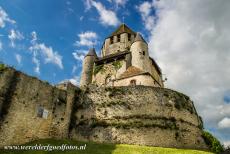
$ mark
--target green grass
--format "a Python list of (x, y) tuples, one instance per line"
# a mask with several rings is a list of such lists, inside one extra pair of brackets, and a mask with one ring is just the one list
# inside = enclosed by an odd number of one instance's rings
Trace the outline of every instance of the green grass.
[(207, 152), (195, 150), (175, 149), (171, 148), (151, 147), (145, 146), (132, 145), (118, 144), (102, 144), (91, 142), (83, 142), (68, 140), (63, 140), (43, 139), (45, 140), (41, 140), (32, 142), (24, 145), (34, 145), (38, 144), (45, 145), (49, 144), (52, 145), (60, 145), (64, 144), (71, 145), (76, 145), (80, 146), (86, 144), (86, 149), (84, 150), (78, 150), (60, 151), (56, 151), (56, 150), (51, 152), (49, 151), (12, 151), (0, 150), (0, 154), (46, 154), (50, 153), (61, 154), (212, 154), (209, 152)]

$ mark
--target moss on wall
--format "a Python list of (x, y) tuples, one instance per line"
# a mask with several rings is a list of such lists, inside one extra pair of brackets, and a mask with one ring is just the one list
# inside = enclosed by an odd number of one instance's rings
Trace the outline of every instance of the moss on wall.
[(111, 64), (114, 66), (115, 70), (119, 70), (122, 66), (121, 62), (119, 61), (115, 61)]
[(2, 73), (6, 68), (6, 66), (5, 65), (0, 63), (0, 73)]
[(104, 65), (102, 64), (100, 65), (95, 65), (94, 68), (93, 74), (95, 75), (100, 72), (102, 72), (103, 74), (104, 69)]

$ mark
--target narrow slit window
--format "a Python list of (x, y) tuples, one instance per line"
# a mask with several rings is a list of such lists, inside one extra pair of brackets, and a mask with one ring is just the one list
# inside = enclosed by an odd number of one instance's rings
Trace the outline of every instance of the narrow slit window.
[(120, 35), (117, 36), (117, 41), (120, 42)]
[(113, 38), (114, 37), (110, 38), (110, 41), (112, 45), (113, 43)]
[(128, 41), (131, 41), (131, 34), (128, 34)]
[(144, 51), (142, 53), (145, 57), (145, 51)]

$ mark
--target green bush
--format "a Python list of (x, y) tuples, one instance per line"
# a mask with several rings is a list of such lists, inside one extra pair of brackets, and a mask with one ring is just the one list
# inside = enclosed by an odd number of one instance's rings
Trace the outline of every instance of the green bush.
[(117, 70), (121, 68), (122, 66), (121, 62), (120, 61), (116, 61), (111, 64), (114, 66), (115, 70)]
[(217, 153), (223, 152), (224, 149), (220, 142), (219, 142), (217, 138), (216, 138), (210, 133), (206, 131), (203, 131), (202, 136), (203, 137), (205, 142), (209, 147), (212, 152)]
[(3, 64), (0, 64), (0, 72), (3, 72), (6, 68), (7, 67)]

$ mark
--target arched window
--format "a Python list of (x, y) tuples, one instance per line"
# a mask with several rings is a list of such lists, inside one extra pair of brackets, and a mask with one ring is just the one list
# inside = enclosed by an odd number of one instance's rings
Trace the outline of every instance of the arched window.
[(136, 80), (131, 80), (130, 83), (131, 86), (135, 86), (136, 84)]

